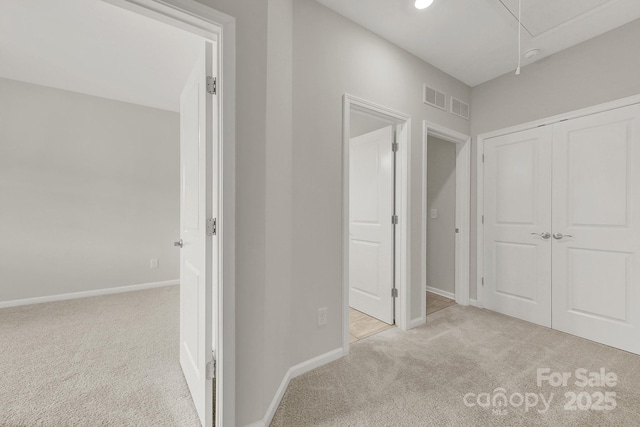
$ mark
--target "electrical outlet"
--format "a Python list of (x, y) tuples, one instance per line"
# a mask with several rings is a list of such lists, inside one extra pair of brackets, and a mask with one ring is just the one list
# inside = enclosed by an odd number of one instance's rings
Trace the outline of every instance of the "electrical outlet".
[(159, 268), (159, 260), (157, 259), (151, 259), (150, 262), (150, 267), (151, 269), (155, 269)]
[(318, 325), (319, 327), (326, 326), (327, 324), (327, 309), (328, 308), (324, 307), (318, 309)]
[(436, 219), (438, 217), (438, 213), (437, 209), (431, 209), (430, 214), (430, 215), (432, 219)]

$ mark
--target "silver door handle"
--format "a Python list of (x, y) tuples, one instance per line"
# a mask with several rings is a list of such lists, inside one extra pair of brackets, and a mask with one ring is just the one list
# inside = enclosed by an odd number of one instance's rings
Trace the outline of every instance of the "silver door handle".
[(183, 248), (184, 244), (183, 245), (183, 240), (181, 239), (178, 241), (174, 242), (174, 246), (176, 247)]
[(531, 233), (531, 235), (535, 235), (540, 237), (546, 240), (547, 238), (548, 240), (551, 236), (552, 235), (548, 232), (544, 232), (542, 233)]
[(563, 239), (565, 237), (573, 237), (572, 235), (559, 233), (554, 233), (553, 236), (554, 239), (559, 240)]

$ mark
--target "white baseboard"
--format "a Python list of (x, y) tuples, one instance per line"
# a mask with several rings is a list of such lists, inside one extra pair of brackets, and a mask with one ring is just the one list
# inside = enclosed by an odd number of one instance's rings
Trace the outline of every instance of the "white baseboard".
[(446, 291), (436, 288), (429, 286), (425, 287), (429, 293), (430, 292), (447, 298), (455, 300), (455, 294), (451, 292)]
[(407, 326), (407, 330), (410, 330), (417, 327), (422, 325), (426, 323), (426, 317), (420, 317), (410, 321)]
[(28, 305), (67, 300), (98, 296), (156, 288), (180, 284), (178, 279), (166, 281), (115, 287), (99, 289), (97, 290), (85, 291), (47, 296), (5, 301), (0, 301), (0, 308), (7, 308)]
[[(285, 375), (263, 419), (252, 423), (245, 427), (268, 427), (272, 421), (290, 382), (294, 378), (321, 366), (343, 357), (343, 348), (339, 348), (301, 363), (290, 368)], [(427, 287), (427, 290), (436, 294), (452, 299), (454, 299), (454, 294), (434, 288)], [(425, 323), (425, 317), (420, 317), (409, 322), (408, 329), (412, 329)], [(478, 307), (477, 299), (470, 299), (470, 306)]]
[(319, 367), (343, 357), (343, 347), (339, 348), (303, 362), (288, 369), (263, 419), (248, 425), (247, 427), (268, 427), (272, 421), (290, 382), (294, 378)]

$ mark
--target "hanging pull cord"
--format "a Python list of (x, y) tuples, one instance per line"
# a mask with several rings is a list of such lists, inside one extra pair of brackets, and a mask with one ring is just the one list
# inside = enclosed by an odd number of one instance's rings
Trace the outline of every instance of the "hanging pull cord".
[(518, 26), (518, 66), (515, 73), (516, 75), (520, 75), (521, 69), (521, 32), (522, 25), (521, 24), (522, 4), (522, 0), (519, 0), (519, 5)]

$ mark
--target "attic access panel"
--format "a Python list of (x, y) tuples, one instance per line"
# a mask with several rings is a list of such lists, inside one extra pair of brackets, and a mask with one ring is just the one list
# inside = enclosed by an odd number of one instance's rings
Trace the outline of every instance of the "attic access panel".
[[(536, 37), (548, 31), (560, 26), (581, 16), (596, 8), (614, 0), (522, 0), (522, 23), (523, 27), (532, 37)], [(514, 17), (517, 21), (519, 7), (518, 0), (498, 0)]]

